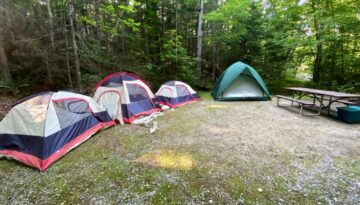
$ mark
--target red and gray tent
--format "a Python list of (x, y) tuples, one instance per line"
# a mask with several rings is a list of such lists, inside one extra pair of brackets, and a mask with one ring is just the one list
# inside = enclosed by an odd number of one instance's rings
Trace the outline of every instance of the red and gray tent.
[(138, 118), (142, 116), (151, 115), (151, 114), (162, 110), (155, 105), (154, 101), (153, 101), (155, 97), (151, 90), (145, 81), (139, 77), (131, 73), (127, 72), (118, 72), (110, 75), (106, 77), (96, 86), (96, 90), (94, 96), (94, 100), (107, 108), (112, 118), (117, 120), (121, 123), (132, 123)]
[(104, 107), (99, 105), (89, 97), (83, 95), (70, 92), (61, 91), (59, 92), (46, 92), (31, 96), (16, 103), (6, 116), (0, 123), (0, 157), (4, 157), (12, 158), (37, 169), (44, 170), (65, 154), (85, 141), (98, 131), (114, 124), (114, 122)]
[(175, 108), (183, 105), (201, 100), (195, 91), (187, 84), (183, 82), (179, 81), (168, 81), (161, 86), (156, 94), (157, 99), (159, 103), (159, 104), (166, 105), (172, 108)]

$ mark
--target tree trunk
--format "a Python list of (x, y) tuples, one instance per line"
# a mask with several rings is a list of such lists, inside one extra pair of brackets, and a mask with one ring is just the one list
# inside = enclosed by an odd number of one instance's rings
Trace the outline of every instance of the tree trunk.
[(95, 0), (95, 13), (96, 29), (96, 34), (98, 47), (100, 48), (100, 38), (101, 40), (100, 25), (100, 0)]
[(46, 48), (45, 50), (44, 48), (43, 53), (43, 57), (46, 68), (48, 80), (48, 83), (51, 85), (53, 85), (52, 76), (50, 67), (49, 62), (49, 53)]
[(15, 40), (15, 37), (12, 26), (11, 19), (9, 13), (9, 11), (5, 11), (7, 22), (7, 27), (9, 31), (11, 38), (11, 39), (14, 43)]
[[(48, 0), (47, 3), (48, 20), (49, 27), (50, 33), (50, 40), (51, 44), (50, 53), (54, 50), (55, 46), (54, 40), (53, 19), (53, 14), (51, 8), (51, 0)], [(48, 82), (51, 86), (53, 83), (53, 81), (52, 72), (49, 65), (49, 53), (45, 48), (43, 52), (44, 54), (44, 59), (46, 67), (47, 74), (48, 80)]]
[(97, 42), (97, 46), (100, 47), (101, 34), (100, 31), (100, 13), (99, 9), (100, 5), (100, 0), (95, 0), (95, 14), (96, 28)]
[(197, 48), (196, 53), (197, 63), (196, 72), (199, 79), (202, 77), (201, 74), (202, 73), (201, 66), (201, 57), (202, 39), (202, 34), (203, 36), (202, 28), (202, 24), (203, 6), (203, 0), (200, 0), (200, 6), (198, 10), (198, 16), (197, 33)]
[[(329, 67), (329, 83), (331, 86), (334, 80), (336, 67), (336, 60), (337, 62), (336, 55), (337, 44), (336, 42), (332, 42), (331, 49), (332, 50), (331, 53), (331, 65)], [(335, 80), (337, 80), (336, 78)]]
[(314, 15), (314, 26), (315, 30), (316, 46), (316, 54), (314, 62), (313, 73), (313, 82), (318, 83), (320, 82), (321, 78), (320, 74), (322, 69), (321, 67), (322, 65), (322, 48), (321, 35), (319, 29), (318, 17), (316, 13), (317, 11), (316, 6), (314, 1), (312, 1), (312, 11)]
[(49, 19), (48, 20), (50, 31), (50, 39), (52, 48), (54, 48), (54, 37), (53, 22), (53, 14), (51, 8), (51, 0), (48, 0), (47, 3), (47, 10)]
[(13, 79), (8, 66), (8, 61), (7, 54), (6, 54), (3, 42), (3, 34), (1, 28), (0, 29), (0, 66), (3, 80), (4, 80), (6, 84), (11, 85), (13, 84)]
[(75, 63), (76, 74), (78, 87), (80, 92), (82, 91), (81, 73), (80, 68), (80, 64), (78, 54), (78, 49), (76, 41), (76, 35), (74, 27), (73, 19), (74, 9), (74, 5), (73, 0), (71, 0), (69, 1), (68, 14), (70, 26), (71, 35), (72, 39), (72, 44)]
[(64, 19), (64, 29), (63, 34), (65, 37), (65, 43), (66, 49), (65, 47), (66, 51), (65, 49), (66, 55), (66, 60), (68, 80), (70, 85), (70, 88), (73, 89), (73, 85), (71, 75), (71, 71), (69, 55), (69, 51), (68, 47), (69, 49), (68, 36), (68, 31), (67, 33), (68, 29), (67, 30), (66, 16)]
[(335, 14), (333, 2), (332, 0), (328, 0), (327, 2), (326, 0), (326, 10), (329, 11), (329, 12), (331, 16), (331, 22), (332, 24), (330, 28), (330, 33), (336, 37), (332, 39), (330, 48), (331, 50), (331, 54), (328, 56), (331, 56), (331, 63), (329, 67), (328, 80), (330, 86), (332, 86), (334, 80), (338, 80), (333, 78), (336, 76), (335, 75), (337, 59), (336, 60), (336, 55), (338, 44), (338, 40), (337, 42), (338, 37), (336, 32), (334, 31), (337, 29), (336, 26), (335, 19), (334, 21)]
[(6, 84), (11, 86), (13, 83), (13, 79), (9, 68), (8, 61), (8, 57), (6, 52), (4, 43), (7, 30), (7, 28), (10, 32), (11, 36), (11, 40), (14, 41), (15, 39), (10, 27), (10, 19), (9, 15), (8, 10), (0, 8), (0, 19), (4, 19), (4, 21), (0, 21), (0, 63), (1, 77), (2, 79)]
[[(344, 68), (345, 68), (344, 63), (344, 40), (341, 40), (340, 48), (341, 58), (341, 75), (344, 79), (345, 75)], [(345, 37), (341, 38), (344, 39), (344, 38)]]
[[(215, 83), (216, 77), (217, 61), (217, 51), (218, 47), (216, 43), (213, 45), (212, 52), (212, 79)], [(214, 33), (214, 30), (213, 31)]]
[[(357, 34), (355, 34), (354, 39), (353, 47), (352, 51), (352, 55), (354, 55), (354, 57), (356, 53), (359, 48), (358, 47), (358, 43), (359, 35)], [(349, 66), (353, 69), (348, 69), (351, 71), (349, 72), (350, 74), (354, 71), (352, 70), (356, 70), (357, 65), (356, 61), (353, 61), (351, 64), (351, 66)]]

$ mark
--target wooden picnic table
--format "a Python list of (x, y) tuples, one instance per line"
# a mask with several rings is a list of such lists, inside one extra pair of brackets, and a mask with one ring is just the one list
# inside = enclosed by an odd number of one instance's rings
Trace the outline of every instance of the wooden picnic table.
[(314, 105), (316, 101), (319, 102), (320, 106), (320, 111), (323, 109), (327, 110), (327, 114), (330, 115), (331, 110), (331, 106), (332, 104), (343, 100), (354, 99), (360, 101), (360, 95), (358, 94), (352, 94), (333, 91), (322, 90), (318, 89), (309, 88), (297, 87), (288, 87), (285, 89), (292, 91), (293, 91), (293, 98), (295, 97), (295, 93), (299, 93), (299, 99), (300, 99), (305, 96), (309, 96), (314, 99), (313, 100)]

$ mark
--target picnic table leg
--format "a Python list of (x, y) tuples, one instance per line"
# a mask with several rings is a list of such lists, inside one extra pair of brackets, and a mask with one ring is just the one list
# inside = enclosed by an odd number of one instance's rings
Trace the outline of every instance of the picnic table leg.
[(330, 97), (327, 110), (328, 115), (330, 116), (331, 106), (331, 105), (333, 102), (332, 97)]
[(314, 106), (316, 102), (316, 96), (317, 95), (313, 94), (313, 102)]
[(320, 115), (322, 110), (322, 109), (324, 105), (323, 103), (324, 97), (325, 96), (321, 95), (320, 99), (319, 103), (320, 101), (319, 110)]
[[(293, 91), (292, 94), (292, 98), (295, 99), (295, 91)], [(292, 101), (291, 101), (291, 105), (292, 107), (294, 102)]]

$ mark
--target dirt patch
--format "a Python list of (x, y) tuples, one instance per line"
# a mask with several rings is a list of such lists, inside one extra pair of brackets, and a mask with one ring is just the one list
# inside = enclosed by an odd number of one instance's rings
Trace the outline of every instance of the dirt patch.
[[(325, 116), (305, 117), (276, 106), (275, 102), (219, 102), (203, 101), (200, 106), (194, 106), (190, 108), (194, 118), (202, 122), (191, 134), (178, 138), (167, 138), (162, 142), (164, 146), (182, 147), (196, 151), (203, 156), (208, 156), (208, 161), (201, 166), (214, 168), (214, 175), (247, 175), (240, 180), (247, 185), (261, 183), (261, 189), (276, 191), (283, 190), (285, 195), (295, 198), (294, 195), (308, 197), (309, 203), (314, 202), (334, 204), (341, 202), (350, 203), (359, 203), (360, 190), (357, 185), (360, 181), (360, 175), (352, 178), (344, 174), (344, 170), (352, 169), (351, 167), (359, 165), (360, 131), (360, 125), (348, 125)], [(353, 160), (351, 165), (339, 165), (335, 168), (333, 162), (339, 159)], [(279, 199), (270, 195), (271, 202), (281, 203), (284, 197)], [(278, 190), (274, 190), (274, 184), (281, 180)], [(255, 189), (253, 194), (265, 195), (258, 193)], [(343, 189), (353, 191), (343, 193)]]
[(11, 108), (11, 106), (15, 103), (16, 99), (12, 97), (8, 97), (0, 96), (0, 120), (4, 117)]

